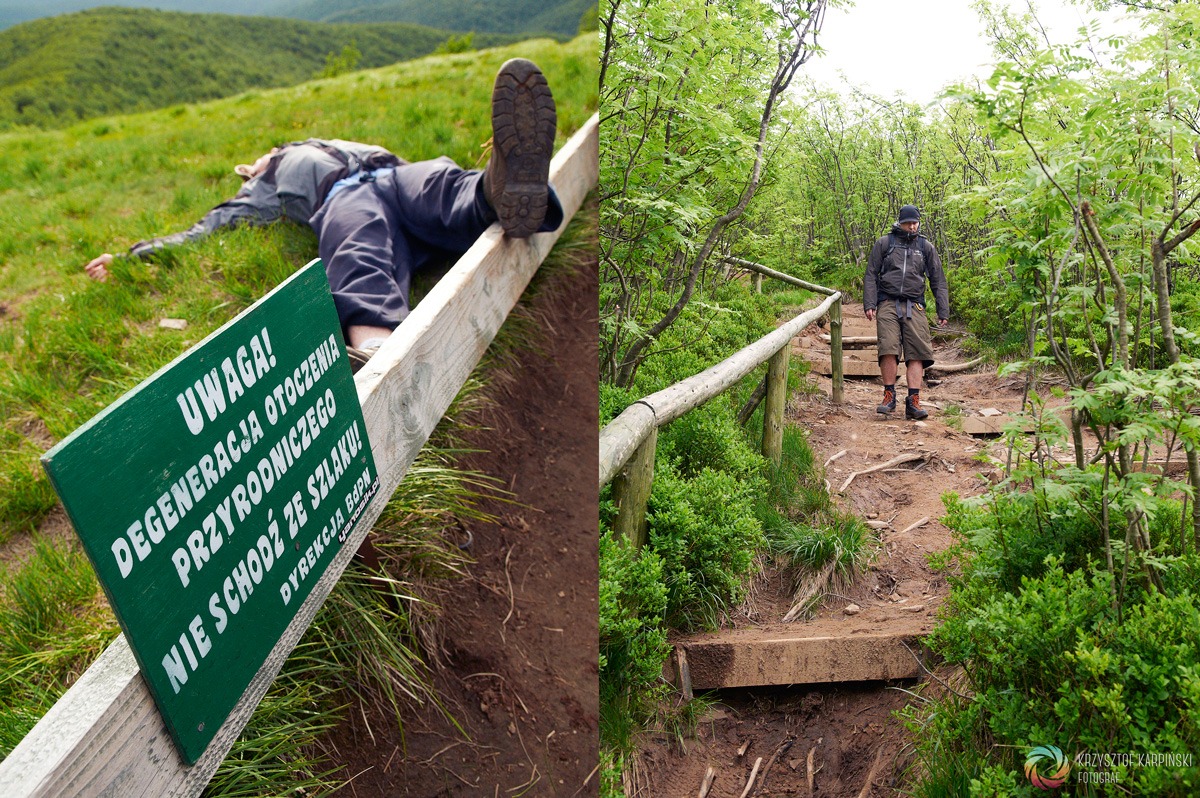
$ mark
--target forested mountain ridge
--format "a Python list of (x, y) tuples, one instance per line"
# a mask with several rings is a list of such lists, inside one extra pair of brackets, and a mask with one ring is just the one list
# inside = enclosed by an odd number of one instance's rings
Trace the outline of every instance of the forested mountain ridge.
[[(403, 23), (369, 24), (329, 24), (277, 18), (171, 12), (115, 7), (106, 7), (21, 24), (0, 33), (0, 130), (20, 125), (55, 127), (96, 116), (144, 110), (228, 96), (250, 88), (294, 85), (317, 75), (327, 65), (327, 56), (357, 51), (349, 67), (372, 68), (432, 53), (451, 36), (451, 32)], [(485, 47), (511, 42), (517, 37), (504, 34), (477, 34), (473, 45)]]
[(429, 3), (422, 0), (395, 0), (383, 3), (361, 0), (286, 0), (270, 11), (284, 16), (327, 22), (374, 22), (399, 21), (455, 30), (506, 33), (553, 33), (572, 36), (579, 30), (581, 17), (596, 4), (595, 0), (446, 0), (438, 3)]

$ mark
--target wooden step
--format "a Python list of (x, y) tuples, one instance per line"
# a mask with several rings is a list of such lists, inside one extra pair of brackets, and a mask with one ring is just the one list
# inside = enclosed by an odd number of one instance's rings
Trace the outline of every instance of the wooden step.
[[(857, 351), (854, 353), (858, 356), (871, 359), (859, 359), (847, 357), (843, 358), (843, 375), (850, 377), (880, 377), (880, 372), (874, 349)], [(805, 352), (805, 354), (811, 365), (812, 372), (828, 376), (832, 374), (832, 364), (826, 353)]]
[(684, 692), (721, 688), (919, 678), (923, 673), (917, 657), (923, 652), (920, 634), (911, 629), (893, 632), (874, 632), (850, 635), (811, 635), (802, 625), (791, 632), (750, 635), (733, 633), (677, 644), (676, 663), (686, 663), (684, 668), (674, 667), (673, 680)]

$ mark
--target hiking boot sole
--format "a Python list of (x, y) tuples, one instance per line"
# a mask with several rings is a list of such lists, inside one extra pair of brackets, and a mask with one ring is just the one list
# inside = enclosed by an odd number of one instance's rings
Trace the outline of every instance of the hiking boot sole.
[(545, 77), (535, 64), (525, 59), (512, 59), (501, 67), (495, 81), (492, 97), (493, 150), (484, 177), (485, 194), (506, 234), (512, 237), (524, 238), (536, 233), (546, 216), (549, 199), (548, 177), (557, 125), (555, 102)]

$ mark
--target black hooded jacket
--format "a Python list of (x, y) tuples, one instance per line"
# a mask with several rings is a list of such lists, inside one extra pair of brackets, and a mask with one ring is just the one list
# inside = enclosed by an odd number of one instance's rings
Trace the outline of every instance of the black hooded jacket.
[(948, 287), (939, 255), (933, 245), (922, 235), (906, 232), (896, 223), (890, 232), (876, 242), (870, 253), (864, 281), (863, 301), (865, 310), (875, 309), (884, 299), (909, 299), (923, 306), (926, 304), (926, 277), (933, 288), (938, 319), (949, 319)]

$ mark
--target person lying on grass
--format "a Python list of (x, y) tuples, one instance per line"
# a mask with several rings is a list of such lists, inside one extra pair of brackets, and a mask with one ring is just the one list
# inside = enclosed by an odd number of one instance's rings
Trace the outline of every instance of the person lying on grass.
[[(562, 206), (547, 180), (557, 124), (553, 96), (540, 69), (527, 59), (512, 59), (499, 68), (492, 94), (493, 152), (485, 170), (463, 170), (447, 157), (410, 164), (382, 147), (341, 140), (310, 139), (277, 147), (250, 164), (239, 164), (234, 171), (246, 181), (233, 198), (215, 207), (187, 231), (135, 243), (127, 256), (145, 258), (162, 249), (241, 224), (263, 225), (285, 216), (311, 226), (318, 236), (319, 255), (323, 261), (353, 363), (360, 367), (408, 314), (411, 273), (430, 263), (464, 253), (493, 222), (499, 221), (507, 236), (520, 238), (557, 229), (563, 220)], [(106, 252), (90, 261), (84, 268), (93, 279), (107, 281), (115, 255)]]

